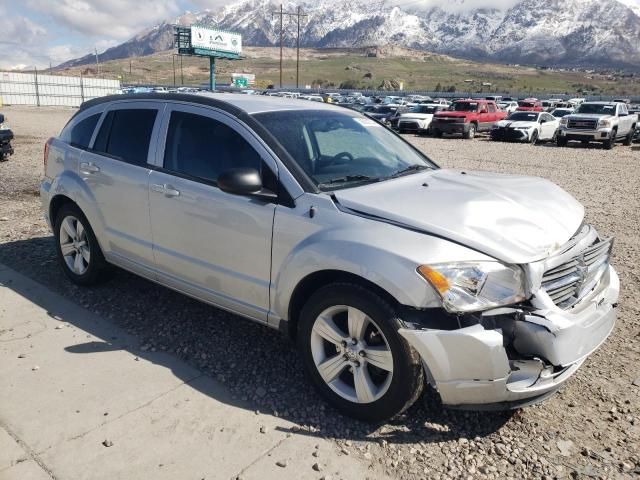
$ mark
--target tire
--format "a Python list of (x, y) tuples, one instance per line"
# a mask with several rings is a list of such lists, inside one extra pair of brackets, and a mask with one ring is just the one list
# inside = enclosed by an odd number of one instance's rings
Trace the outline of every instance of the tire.
[[(419, 355), (397, 332), (404, 325), (393, 307), (384, 299), (359, 285), (344, 283), (336, 283), (321, 288), (311, 296), (301, 311), (298, 335), (298, 342), (306, 371), (312, 382), (323, 398), (345, 415), (367, 421), (379, 421), (391, 418), (409, 408), (421, 394), (424, 387), (424, 376)], [(356, 390), (356, 380), (362, 381), (361, 386)], [(355, 337), (359, 338), (356, 345), (350, 340)], [(377, 358), (367, 352), (377, 351)], [(327, 364), (333, 368), (327, 370)]]
[(539, 135), (537, 130), (535, 130), (532, 134), (531, 136), (530, 143), (534, 145), (535, 145), (538, 143), (538, 139)]
[(565, 137), (559, 136), (558, 135), (556, 142), (557, 146), (560, 147), (566, 147), (568, 143), (567, 139)]
[(617, 132), (616, 130), (613, 130), (610, 137), (602, 143), (605, 150), (610, 150), (614, 148), (615, 140), (616, 140)]
[(557, 139), (559, 138), (559, 132), (560, 131), (556, 130), (553, 135), (550, 141), (550, 142), (555, 143), (557, 143)]
[[(69, 203), (62, 206), (55, 219), (54, 227), (57, 257), (66, 276), (74, 283), (82, 286), (88, 286), (100, 283), (107, 278), (108, 266), (90, 224), (81, 210), (77, 205)], [(66, 248), (63, 254), (63, 244)], [(77, 226), (81, 227), (79, 232)]]
[(435, 138), (442, 138), (443, 134), (443, 132), (439, 130), (432, 130), (432, 133)]
[(625, 137), (623, 144), (623, 145), (627, 146), (631, 146), (633, 141), (633, 137), (635, 129), (635, 127), (630, 130), (630, 131)]
[(467, 132), (464, 133), (463, 136), (466, 139), (474, 139), (477, 129), (476, 125), (473, 123), (471, 123)]

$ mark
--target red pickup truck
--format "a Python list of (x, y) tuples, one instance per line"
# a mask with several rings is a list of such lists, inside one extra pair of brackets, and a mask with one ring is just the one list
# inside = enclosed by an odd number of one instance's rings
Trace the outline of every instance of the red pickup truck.
[(449, 110), (436, 113), (433, 118), (430, 128), (434, 136), (439, 137), (444, 133), (451, 134), (460, 134), (467, 139), (473, 139), (478, 131), (490, 131), (493, 124), (505, 118), (507, 113), (499, 109), (494, 101), (479, 99), (456, 100), (452, 105)]
[(530, 98), (518, 102), (518, 106), (517, 111), (529, 111), (540, 112), (544, 110), (541, 102), (534, 98)]

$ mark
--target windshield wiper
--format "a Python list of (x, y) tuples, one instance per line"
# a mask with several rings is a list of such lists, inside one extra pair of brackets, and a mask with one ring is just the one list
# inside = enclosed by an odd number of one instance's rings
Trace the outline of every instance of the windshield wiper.
[(318, 184), (318, 187), (327, 187), (335, 184), (356, 181), (377, 181), (380, 179), (377, 177), (373, 177), (365, 175), (358, 174), (356, 175), (348, 175), (341, 177), (334, 178), (322, 183)]
[(397, 171), (390, 175), (388, 178), (395, 178), (415, 172), (431, 168), (426, 165), (415, 164), (407, 167), (403, 169)]

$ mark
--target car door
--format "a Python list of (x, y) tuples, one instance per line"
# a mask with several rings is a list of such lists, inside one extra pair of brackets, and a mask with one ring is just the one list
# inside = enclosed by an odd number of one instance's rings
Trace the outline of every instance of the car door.
[(150, 212), (153, 236), (153, 249), (159, 280), (167, 285), (232, 311), (266, 322), (269, 309), (269, 298), (272, 230), (276, 205), (253, 197), (233, 195), (221, 191), (215, 183), (219, 174), (231, 168), (246, 167), (260, 169), (264, 183), (277, 190), (277, 168), (275, 162), (255, 136), (234, 119), (223, 112), (203, 107), (173, 104), (168, 107), (164, 118), (161, 136), (164, 144), (156, 159), (156, 170), (151, 173), (149, 182)]
[(548, 140), (553, 138), (558, 127), (558, 123), (556, 119), (551, 115), (547, 113), (542, 113), (541, 117), (544, 121), (541, 126), (542, 139)]
[(78, 167), (79, 174), (89, 190), (101, 218), (99, 222), (103, 228), (102, 247), (107, 259), (139, 273), (149, 274), (154, 265), (152, 250), (151, 229), (149, 217), (148, 179), (151, 171), (148, 161), (155, 156), (155, 146), (159, 125), (157, 119), (162, 105), (156, 102), (117, 102), (107, 108), (101, 118), (89, 149), (82, 154)]

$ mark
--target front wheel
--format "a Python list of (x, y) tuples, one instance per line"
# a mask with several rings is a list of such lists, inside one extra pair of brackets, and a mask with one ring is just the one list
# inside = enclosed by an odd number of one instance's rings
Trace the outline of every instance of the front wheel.
[(633, 129), (625, 136), (624, 143), (622, 143), (626, 146), (631, 146), (632, 144), (634, 132), (634, 129)]
[(530, 143), (534, 145), (538, 143), (538, 141), (539, 135), (537, 130), (534, 130), (531, 135), (530, 142)]
[(424, 380), (420, 357), (398, 333), (402, 324), (394, 309), (386, 300), (366, 289), (354, 284), (341, 283), (325, 286), (314, 293), (302, 309), (298, 334), (298, 341), (305, 367), (315, 387), (326, 400), (343, 413), (349, 416), (368, 421), (377, 421), (390, 418), (410, 407), (422, 392)]
[(609, 138), (603, 142), (603, 145), (604, 149), (609, 150), (613, 149), (615, 143), (617, 132), (614, 130)]
[(472, 139), (475, 137), (477, 129), (475, 124), (471, 123), (473, 124), (470, 124), (468, 131), (464, 133), (464, 138), (467, 139)]
[(558, 147), (566, 147), (568, 143), (566, 137), (558, 136), (556, 142)]

